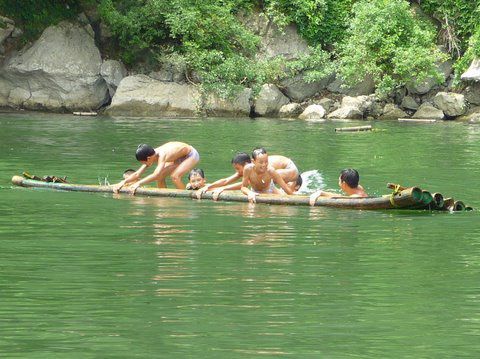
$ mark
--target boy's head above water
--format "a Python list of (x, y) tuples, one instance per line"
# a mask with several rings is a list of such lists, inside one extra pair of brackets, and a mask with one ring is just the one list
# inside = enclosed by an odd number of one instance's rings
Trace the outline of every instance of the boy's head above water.
[(128, 177), (134, 173), (135, 173), (135, 170), (133, 169), (128, 169), (124, 171), (123, 176), (124, 179), (128, 178)]
[(266, 171), (268, 167), (268, 155), (266, 149), (262, 147), (258, 147), (253, 150), (252, 155), (253, 162), (257, 172), (262, 173), (266, 172)]
[(154, 155), (155, 153), (155, 149), (149, 145), (145, 144), (140, 144), (137, 148), (136, 153), (135, 155), (137, 160), (141, 162), (147, 162), (148, 158)]
[(202, 188), (205, 184), (206, 180), (205, 179), (205, 175), (203, 170), (199, 168), (195, 168), (190, 171), (190, 172), (188, 176), (190, 187), (190, 189), (196, 190)]
[(341, 186), (347, 186), (353, 189), (358, 187), (359, 181), (359, 174), (357, 170), (349, 168), (350, 169), (345, 169), (341, 171), (339, 179), (339, 185), (342, 189), (343, 187)]
[(251, 159), (249, 155), (248, 154), (244, 152), (240, 152), (235, 155), (231, 162), (236, 171), (239, 175), (243, 175), (243, 171), (244, 167), (246, 164), (251, 163)]

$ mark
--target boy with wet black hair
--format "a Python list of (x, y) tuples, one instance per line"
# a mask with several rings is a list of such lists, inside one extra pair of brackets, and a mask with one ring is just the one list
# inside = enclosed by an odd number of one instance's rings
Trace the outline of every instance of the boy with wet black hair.
[[(349, 168), (341, 171), (338, 181), (339, 186), (344, 193), (349, 197), (368, 197), (368, 195), (365, 191), (363, 187), (359, 183), (359, 175), (358, 171), (354, 169)], [(310, 195), (309, 202), (311, 206), (314, 206), (317, 199), (322, 196), (323, 197), (331, 198), (334, 197), (343, 197), (335, 193), (320, 190)]]
[[(114, 193), (118, 193), (121, 188), (127, 184), (132, 183), (129, 187), (133, 195), (138, 187), (151, 182), (156, 181), (159, 188), (166, 188), (165, 178), (170, 176), (177, 189), (185, 189), (185, 185), (182, 181), (182, 177), (194, 167), (200, 161), (200, 156), (194, 147), (188, 144), (181, 142), (168, 142), (158, 147), (154, 148), (146, 144), (142, 144), (138, 146), (135, 154), (136, 159), (143, 164), (137, 171), (119, 183), (113, 186)], [(141, 176), (153, 163), (156, 163), (156, 167), (153, 173), (140, 180)]]
[(187, 184), (186, 189), (189, 190), (197, 190), (205, 186), (206, 182), (206, 180), (205, 175), (203, 169), (197, 168), (193, 168), (190, 172), (188, 176), (189, 183)]
[(262, 193), (269, 194), (283, 194), (275, 186), (276, 183), (282, 188), (285, 193), (290, 195), (294, 192), (287, 184), (282, 177), (269, 162), (267, 151), (263, 147), (255, 148), (252, 153), (253, 162), (244, 167), (241, 191), (248, 196), (249, 202), (254, 203), (256, 202), (256, 196)]

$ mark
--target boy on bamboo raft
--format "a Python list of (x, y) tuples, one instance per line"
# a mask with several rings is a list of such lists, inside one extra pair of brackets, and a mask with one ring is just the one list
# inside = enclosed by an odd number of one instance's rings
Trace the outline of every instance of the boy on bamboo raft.
[[(185, 185), (182, 181), (182, 177), (194, 167), (199, 162), (200, 158), (199, 154), (195, 148), (188, 144), (181, 142), (168, 142), (158, 147), (154, 148), (146, 144), (139, 145), (136, 151), (136, 159), (143, 164), (139, 169), (117, 184), (113, 186), (113, 190), (116, 194), (124, 185), (129, 185), (130, 192), (134, 194), (138, 187), (157, 180), (157, 188), (166, 188), (165, 180), (169, 176), (177, 189), (185, 189)], [(152, 166), (156, 162), (156, 167), (153, 173), (140, 180), (142, 175), (148, 167)]]
[(186, 186), (186, 190), (198, 190), (205, 186), (206, 184), (206, 180), (204, 170), (199, 168), (195, 168), (190, 171), (188, 178), (189, 182)]
[[(197, 193), (197, 198), (201, 198), (202, 193), (213, 190), (213, 199), (216, 200), (221, 193), (226, 190), (240, 190), (242, 186), (242, 183), (236, 181), (242, 179), (245, 166), (252, 162), (250, 156), (244, 152), (240, 152), (232, 159), (231, 163), (235, 170), (235, 173), (229, 177), (220, 179), (200, 189)], [(268, 164), (272, 166), (280, 175), (293, 191), (297, 191), (300, 187), (302, 183), (302, 179), (298, 170), (294, 162), (290, 158), (279, 155), (268, 156)]]
[(277, 170), (274, 169), (272, 165), (269, 164), (268, 155), (264, 148), (256, 148), (252, 153), (253, 162), (244, 166), (241, 192), (248, 196), (249, 202), (254, 203), (256, 202), (256, 196), (263, 193), (266, 194), (283, 194), (279, 189), (275, 187), (274, 183), (278, 184), (286, 194), (292, 195), (293, 191), (287, 184)]
[[(339, 186), (344, 193), (349, 197), (368, 197), (368, 195), (365, 191), (363, 187), (359, 183), (359, 174), (357, 170), (353, 169), (345, 169), (341, 171), (338, 181)], [(315, 206), (316, 200), (320, 197), (330, 198), (337, 197), (343, 197), (340, 195), (335, 193), (319, 190), (310, 195), (309, 202), (311, 206)]]

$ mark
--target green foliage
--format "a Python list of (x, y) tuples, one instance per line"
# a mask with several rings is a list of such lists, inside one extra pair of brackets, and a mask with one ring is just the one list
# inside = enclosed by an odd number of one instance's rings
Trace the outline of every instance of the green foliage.
[(461, 58), (456, 62), (454, 66), (455, 72), (455, 81), (457, 85), (460, 81), (460, 76), (466, 71), (474, 59), (480, 58), (480, 25), (477, 27), (475, 32), (469, 41), (469, 45), (467, 50)]
[(87, 1), (63, 0), (64, 1), (48, 0), (24, 0), (20, 1), (0, 0), (0, 13), (7, 17), (12, 18), (15, 22), (23, 31), (25, 40), (32, 40), (38, 37), (45, 28), (51, 25), (56, 24), (62, 20), (74, 18), (80, 11), (82, 5), (90, 3)]
[(325, 47), (331, 47), (337, 42), (343, 39), (345, 35), (351, 9), (356, 0), (266, 0), (264, 3), (264, 9), (268, 16), (272, 18), (277, 25), (283, 26), (292, 23), (297, 24), (300, 33), (310, 44), (315, 45), (319, 44)]
[(294, 76), (302, 73), (305, 81), (310, 83), (313, 82), (318, 81), (332, 74), (336, 69), (336, 62), (332, 60), (330, 54), (322, 49), (321, 46), (310, 47), (311, 52), (310, 54), (301, 56), (300, 58), (287, 64), (287, 74), (290, 76)]
[(436, 63), (442, 59), (442, 55), (435, 45), (434, 39), (435, 35), (434, 31), (417, 19), (411, 11), (408, 2), (401, 0), (363, 0), (354, 5), (353, 12), (355, 16), (349, 27), (347, 39), (339, 48), (340, 62), (340, 74), (350, 85), (361, 81), (367, 76), (371, 76), (376, 84), (378, 93), (382, 95), (390, 93), (394, 88), (415, 80), (421, 81), (428, 77), (433, 76), (440, 80), (441, 76), (436, 68)]

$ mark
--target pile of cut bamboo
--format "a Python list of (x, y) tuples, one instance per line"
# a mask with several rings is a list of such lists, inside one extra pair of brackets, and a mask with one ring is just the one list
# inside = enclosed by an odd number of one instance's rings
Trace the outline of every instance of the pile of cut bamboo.
[[(422, 193), (421, 202), (415, 205), (413, 209), (422, 209), (444, 211), (470, 211), (474, 209), (470, 206), (466, 206), (464, 202), (450, 197), (446, 198), (445, 199), (444, 195), (438, 192), (432, 193), (429, 191), (422, 189)], [(411, 187), (405, 187), (398, 184), (388, 183), (387, 188), (394, 190), (394, 193), (410, 188)]]

